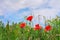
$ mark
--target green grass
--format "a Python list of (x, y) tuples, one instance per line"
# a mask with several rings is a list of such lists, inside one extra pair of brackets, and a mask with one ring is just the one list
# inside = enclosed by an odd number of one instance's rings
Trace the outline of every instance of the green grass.
[(56, 19), (48, 20), (49, 21), (45, 23), (49, 23), (52, 27), (52, 28), (53, 29), (48, 32), (44, 32), (44, 29), (38, 30), (34, 31), (36, 30), (32, 30), (34, 29), (28, 25), (26, 25), (26, 27), (22, 29), (22, 28), (19, 27), (19, 24), (21, 23), (12, 23), (12, 25), (9, 25), (9, 21), (5, 27), (3, 22), (2, 24), (2, 21), (0, 21), (0, 40), (60, 40), (60, 19), (58, 18), (54, 18)]

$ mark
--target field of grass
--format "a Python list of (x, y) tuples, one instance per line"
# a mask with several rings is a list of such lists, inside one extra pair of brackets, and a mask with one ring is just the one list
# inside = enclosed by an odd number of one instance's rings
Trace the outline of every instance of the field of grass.
[[(44, 28), (42, 28), (39, 30), (34, 30), (34, 27), (29, 26), (32, 24), (30, 22), (28, 26), (26, 22), (26, 26), (23, 28), (20, 27), (20, 24), (23, 22), (16, 23), (12, 22), (12, 25), (9, 25), (9, 20), (6, 25), (5, 27), (4, 22), (3, 24), (1, 20), (0, 23), (0, 40), (60, 40), (60, 17), (57, 17), (51, 20), (45, 20), (45, 25), (47, 22), (50, 26), (51, 24), (52, 29), (48, 31), (45, 31)], [(30, 21), (31, 21), (31, 20), (30, 19)]]

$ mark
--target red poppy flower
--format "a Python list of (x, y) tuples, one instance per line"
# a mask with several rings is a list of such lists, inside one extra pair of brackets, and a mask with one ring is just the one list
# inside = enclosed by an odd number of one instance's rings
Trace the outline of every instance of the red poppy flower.
[(49, 31), (53, 28), (49, 25), (47, 25), (45, 28), (45, 32)]
[(28, 21), (32, 21), (33, 17), (34, 16), (28, 16), (27, 19)]
[(38, 24), (36, 24), (34, 30), (41, 30), (43, 28)]
[(21, 23), (20, 26), (22, 28), (24, 28), (26, 25), (26, 23)]

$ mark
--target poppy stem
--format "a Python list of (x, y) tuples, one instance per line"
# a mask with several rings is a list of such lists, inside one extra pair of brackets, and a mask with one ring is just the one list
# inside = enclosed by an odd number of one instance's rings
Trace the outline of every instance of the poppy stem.
[(24, 28), (21, 29), (21, 35), (22, 33), (21, 39), (23, 40), (24, 36)]
[[(31, 14), (34, 18), (34, 13), (33, 10), (35, 9), (31, 8)], [(33, 26), (33, 22), (31, 20), (31, 26)]]
[[(44, 15), (43, 17), (45, 21), (45, 27), (46, 25), (46, 19)], [(46, 33), (44, 33), (44, 36), (46, 36)]]
[(40, 23), (40, 15), (38, 15), (38, 23)]

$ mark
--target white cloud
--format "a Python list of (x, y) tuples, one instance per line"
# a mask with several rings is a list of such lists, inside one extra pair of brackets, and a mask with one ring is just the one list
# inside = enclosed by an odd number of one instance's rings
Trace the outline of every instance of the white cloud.
[(33, 8), (46, 3), (48, 1), (46, 0), (5, 0), (0, 3), (0, 7), (8, 10), (18, 10), (25, 7), (33, 7)]
[(60, 0), (50, 0), (48, 4), (50, 6), (56, 9), (60, 9)]
[[(1, 7), (9, 10), (10, 9), (10, 10), (17, 10), (21, 8), (24, 8), (26, 6), (24, 5), (24, 0), (22, 1), (22, 0), (19, 0), (19, 1), (15, 2), (14, 1), (12, 2), (12, 0), (11, 1), (9, 0), (4, 1), (1, 3), (1, 5), (0, 5)], [(2, 6), (1, 5), (2, 5)]]
[[(26, 7), (28, 7), (32, 8), (33, 6), (33, 8), (39, 6), (37, 5), (42, 5), (42, 4), (47, 2), (47, 0), (43, 1), (45, 0), (4, 0), (2, 1), (0, 0), (1, 1), (0, 4), (0, 10), (2, 10), (2, 12), (12, 12), (22, 9)], [(2, 15), (5, 14), (6, 15), (8, 13), (1, 13)]]
[(48, 0), (0, 0), (0, 11), (1, 9), (3, 13), (0, 14), (7, 14), (3, 12), (13, 12), (17, 10), (22, 9), (26, 7), (33, 8), (35, 8), (46, 3)]
[(58, 12), (59, 11), (55, 9), (51, 9), (45, 8), (47, 9), (43, 9), (39, 10), (41, 9), (35, 10), (33, 10), (35, 16), (41, 15), (47, 17), (45, 18), (50, 18), (50, 15), (53, 19), (55, 17)]
[(1, 9), (0, 12), (0, 16), (3, 16), (3, 13)]
[(26, 0), (26, 5), (30, 7), (31, 8), (37, 8), (37, 7), (42, 5), (48, 2), (48, 0)]
[(42, 4), (48, 3), (49, 6), (51, 6), (55, 8), (60, 8), (59, 4), (60, 6), (60, 1), (58, 0), (50, 0), (49, 3), (48, 2), (48, 0), (0, 0), (1, 1), (0, 4), (0, 8), (2, 8), (4, 10), (8, 11), (9, 10), (10, 11), (17, 10), (27, 7), (33, 8), (37, 8), (39, 6), (44, 5)]

